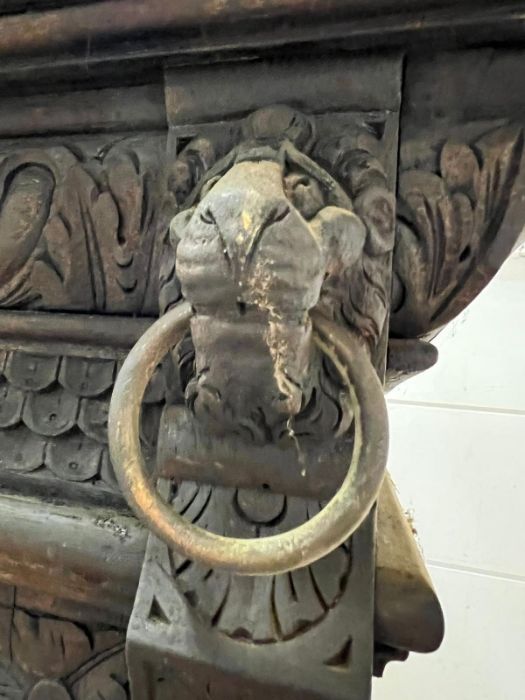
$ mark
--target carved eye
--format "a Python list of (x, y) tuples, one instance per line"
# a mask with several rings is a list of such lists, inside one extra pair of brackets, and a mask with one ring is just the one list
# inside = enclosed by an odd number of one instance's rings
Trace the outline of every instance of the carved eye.
[(199, 212), (199, 217), (201, 221), (205, 223), (210, 225), (214, 225), (216, 223), (212, 213), (208, 207), (204, 210)]

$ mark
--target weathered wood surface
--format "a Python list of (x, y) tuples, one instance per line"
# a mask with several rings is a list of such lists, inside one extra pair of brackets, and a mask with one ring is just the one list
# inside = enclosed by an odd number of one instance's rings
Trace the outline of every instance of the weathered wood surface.
[[(498, 28), (501, 32), (519, 32), (523, 6), (521, 2), (472, 1), (402, 0), (266, 0), (255, 3), (232, 0), (213, 2), (206, 0), (183, 0), (174, 4), (156, 0), (113, 0), (105, 2), (84, 3), (58, 10), (53, 9), (16, 14), (16, 4), (12, 13), (0, 20), (0, 55), (7, 57), (35, 55), (49, 52), (70, 54), (82, 51), (87, 61), (91, 50), (97, 56), (97, 44), (111, 43), (123, 55), (125, 42), (134, 41), (136, 55), (148, 45), (141, 42), (143, 34), (156, 40), (148, 47), (152, 54), (167, 53), (159, 35), (172, 34), (171, 52), (195, 50), (193, 37), (188, 41), (187, 31), (195, 27), (206, 39), (197, 50), (279, 44), (285, 42), (353, 38), (359, 43), (375, 41), (375, 46), (393, 39), (398, 42), (423, 35), (429, 31), (439, 32), (445, 42), (458, 35), (468, 42), (473, 30), (479, 35)], [(294, 26), (281, 27), (282, 21), (291, 16), (295, 19)], [(239, 33), (239, 23), (243, 23), (244, 33)]]
[[(142, 441), (153, 455), (162, 406), (171, 403), (164, 420), (184, 410), (205, 424), (208, 442), (189, 443), (185, 476), (210, 482), (179, 486), (172, 499), (195, 523), (227, 525), (252, 534), (304, 520), (318, 507), (300, 497), (329, 495), (343, 474), (335, 469), (324, 477), (334, 453), (319, 462), (317, 481), (308, 493), (254, 494), (234, 487), (253, 485), (249, 472), (281, 448), (265, 446), (279, 431), (250, 415), (253, 440), (243, 444), (227, 476), (214, 478), (213, 435), (241, 423), (247, 399), (264, 411), (276, 377), (263, 362), (258, 377), (269, 390), (258, 392), (252, 378), (257, 352), (237, 353), (229, 335), (231, 315), (206, 281), (219, 269), (186, 240), (212, 238), (209, 226), (228, 227), (241, 210), (239, 193), (249, 186), (257, 197), (268, 183), (260, 167), (249, 166), (249, 177), (227, 179), (228, 206), (208, 196), (210, 180), (225, 177), (257, 140), (267, 156), (275, 142), (291, 144), (276, 181), (305, 223), (286, 266), (297, 272), (309, 249), (304, 245), (309, 226), (328, 245), (327, 209), (338, 209), (331, 242), (345, 262), (343, 272), (326, 256), (331, 288), (325, 296), (340, 320), (366, 341), (379, 374), (392, 384), (433, 364), (437, 354), (426, 340), (459, 313), (491, 279), (516, 241), (525, 219), (523, 51), (525, 3), (463, 0), (245, 0), (115, 1), (6, 0), (0, 9), (0, 471), (0, 605), (0, 682), (8, 700), (84, 700), (95, 694), (105, 700), (123, 700), (129, 696), (123, 653), (124, 635), (144, 557), (146, 533), (124, 506), (107, 452), (107, 410), (116, 371), (124, 355), (160, 311), (194, 293), (196, 308), (225, 316), (215, 328), (232, 353), (224, 353), (222, 371), (213, 370), (212, 325), (204, 318), (195, 345), (187, 338), (149, 387), (142, 430)], [(371, 619), (375, 617), (376, 673), (391, 659), (437, 647), (442, 635), (442, 615), (407, 523), (387, 483), (380, 499), (375, 611), (371, 596), (373, 527), (306, 570), (254, 582), (203, 569), (151, 540), (130, 637), (143, 677), (133, 683), (157, 682), (158, 698), (169, 697), (154, 672), (160, 658), (173, 662), (182, 698), (192, 684), (208, 697), (231, 697), (231, 672), (242, 678), (256, 647), (280, 666), (273, 679), (254, 666), (249, 682), (261, 693), (261, 680), (283, 692), (288, 663), (304, 657), (324, 698), (346, 692), (344, 683), (321, 680), (350, 672), (353, 654), (370, 659)], [(326, 367), (317, 430), (326, 437), (352, 421)], [(313, 360), (308, 356), (279, 400), (300, 410), (311, 387)], [(215, 664), (218, 638), (226, 673), (193, 674), (195, 660)], [(308, 647), (308, 632), (322, 630), (330, 617), (330, 637)], [(343, 597), (348, 610), (360, 600), (362, 614), (337, 621)], [(244, 398), (223, 376), (228, 362), (230, 375), (243, 376)], [(224, 247), (239, 268), (238, 242), (231, 234)], [(216, 403), (204, 380), (211, 373), (223, 399)], [(355, 251), (340, 246), (350, 227), (359, 243)], [(277, 213), (266, 203), (251, 210), (245, 233), (261, 211)], [(299, 345), (291, 333), (282, 338), (290, 357)], [(168, 222), (181, 210), (170, 244)], [(254, 298), (237, 299), (241, 316)], [(365, 697), (370, 677), (353, 691)], [(311, 284), (315, 274), (289, 278)], [(278, 482), (283, 493), (290, 487), (288, 475)], [(284, 450), (273, 469), (286, 468)], [(373, 48), (374, 54), (351, 54), (359, 48)], [(365, 588), (352, 593), (349, 580)], [(190, 637), (198, 629), (199, 649)], [(297, 649), (285, 657), (288, 641)], [(260, 110), (276, 103), (288, 108)]]

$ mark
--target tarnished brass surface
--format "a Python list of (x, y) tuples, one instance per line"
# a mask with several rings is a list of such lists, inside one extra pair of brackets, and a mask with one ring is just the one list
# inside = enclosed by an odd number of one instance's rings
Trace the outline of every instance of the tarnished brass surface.
[(361, 524), (376, 499), (383, 479), (387, 454), (388, 433), (386, 408), (381, 385), (365, 350), (355, 338), (318, 313), (312, 314), (318, 345), (333, 361), (349, 394), (353, 406), (355, 427), (354, 446), (349, 470), (340, 489), (320, 513), (299, 527), (282, 534), (251, 540), (224, 537), (193, 526), (161, 499), (146, 474), (139, 439), (139, 421), (142, 398), (153, 371), (163, 356), (181, 337), (188, 327), (192, 312), (189, 304), (184, 303), (166, 314), (149, 329), (131, 351), (121, 370), (114, 388), (110, 409), (108, 427), (111, 456), (121, 488), (129, 504), (152, 531), (169, 545), (189, 558), (243, 575), (271, 575), (303, 567), (324, 556), (345, 541)]

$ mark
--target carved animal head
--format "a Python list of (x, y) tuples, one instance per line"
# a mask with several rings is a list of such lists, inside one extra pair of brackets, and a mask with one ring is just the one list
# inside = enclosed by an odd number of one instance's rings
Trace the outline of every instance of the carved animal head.
[[(356, 212), (350, 197), (329, 173), (305, 153), (314, 141), (312, 122), (285, 106), (256, 111), (243, 127), (243, 140), (207, 173), (171, 224), (171, 243), (175, 252), (175, 272), (183, 297), (192, 304), (195, 312), (191, 326), (194, 360), (193, 374), (186, 387), (186, 399), (196, 415), (217, 430), (243, 431), (256, 442), (276, 438), (283, 432), (320, 420), (321, 432), (336, 431), (348, 424), (348, 418), (338, 401), (338, 390), (330, 368), (322, 364), (313, 344), (309, 311), (316, 306), (343, 323), (362, 326), (371, 336), (375, 318), (366, 313), (371, 299), (363, 263), (369, 243), (369, 226)], [(357, 280), (357, 298), (352, 297), (348, 287)], [(389, 200), (385, 189), (380, 192)]]

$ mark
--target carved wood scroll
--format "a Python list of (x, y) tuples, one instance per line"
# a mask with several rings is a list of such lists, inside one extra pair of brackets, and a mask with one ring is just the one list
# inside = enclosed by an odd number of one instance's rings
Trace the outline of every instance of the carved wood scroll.
[(156, 258), (160, 233), (168, 225), (163, 213), (160, 172), (163, 138), (126, 138), (108, 142), (68, 143), (39, 149), (32, 147), (4, 153), (0, 165), (0, 308), (27, 308), (145, 314), (155, 313), (157, 292)]

